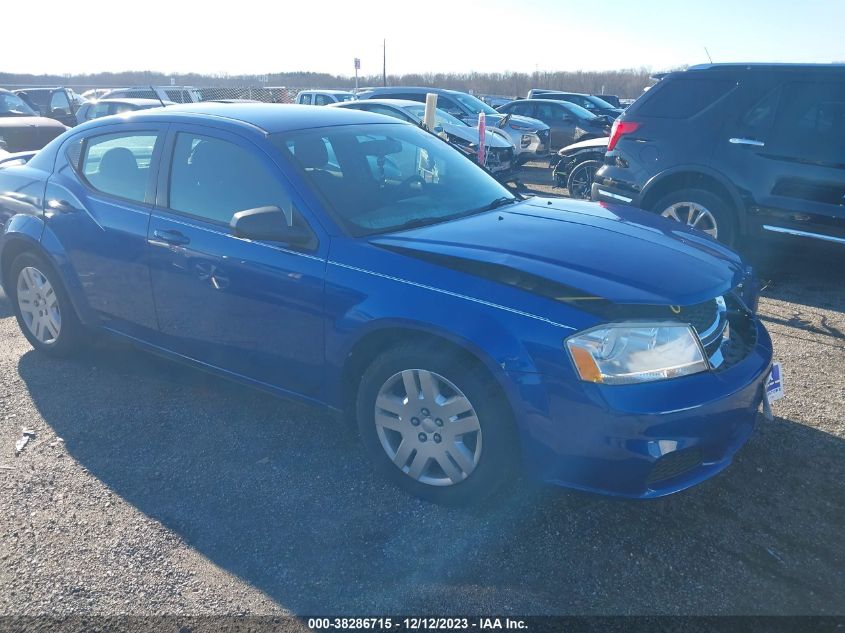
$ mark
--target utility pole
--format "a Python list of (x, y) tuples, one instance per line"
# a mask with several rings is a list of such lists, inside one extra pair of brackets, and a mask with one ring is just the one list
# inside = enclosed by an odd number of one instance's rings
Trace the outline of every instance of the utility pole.
[(385, 87), (387, 86), (386, 71), (386, 38), (383, 41), (383, 86)]
[(354, 59), (355, 75), (355, 93), (357, 96), (358, 90), (358, 72), (360, 68), (360, 61), (359, 57)]

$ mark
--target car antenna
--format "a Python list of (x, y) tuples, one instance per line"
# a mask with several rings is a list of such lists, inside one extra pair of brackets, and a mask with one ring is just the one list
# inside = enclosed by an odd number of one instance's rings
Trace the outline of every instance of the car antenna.
[(703, 47), (710, 63), (711, 63), (712, 65), (713, 61), (706, 46)]
[(158, 93), (151, 84), (150, 88), (152, 92), (155, 96), (160, 102), (162, 107), (167, 107)]

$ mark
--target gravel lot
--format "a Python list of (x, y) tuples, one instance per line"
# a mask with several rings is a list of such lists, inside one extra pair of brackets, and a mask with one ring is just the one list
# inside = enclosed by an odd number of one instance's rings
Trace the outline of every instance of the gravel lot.
[[(320, 413), (160, 360), (115, 343), (105, 343), (73, 360), (52, 360), (35, 353), (19, 333), (8, 302), (0, 294), (0, 614), (232, 614), (315, 613), (714, 614), (845, 614), (845, 492), (845, 257), (835, 252), (808, 261), (803, 252), (778, 252), (779, 261), (754, 253), (768, 283), (760, 308), (784, 366), (787, 397), (776, 404), (774, 422), (763, 420), (730, 469), (693, 490), (651, 502), (629, 502), (520, 484), (508, 495), (481, 509), (444, 509), (409, 498), (378, 479), (363, 457), (354, 436)], [(13, 452), (23, 426), (37, 433), (19, 458)]]

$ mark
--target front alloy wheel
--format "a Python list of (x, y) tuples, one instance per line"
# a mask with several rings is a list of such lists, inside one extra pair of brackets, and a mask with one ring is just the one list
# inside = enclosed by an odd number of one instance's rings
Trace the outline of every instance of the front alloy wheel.
[(479, 462), (482, 451), (482, 432), (475, 409), (465, 394), (446, 378), (434, 372), (420, 369), (408, 369), (392, 375), (381, 387), (375, 401), (375, 424), (381, 445), (388, 457), (397, 468), (416, 481), (433, 486), (448, 486), (460, 483), (472, 474)]

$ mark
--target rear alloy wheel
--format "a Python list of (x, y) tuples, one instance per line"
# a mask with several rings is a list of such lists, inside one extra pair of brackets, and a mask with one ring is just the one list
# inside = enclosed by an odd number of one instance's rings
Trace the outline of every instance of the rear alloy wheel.
[(597, 160), (587, 160), (576, 165), (569, 174), (567, 181), (567, 189), (571, 198), (578, 199), (590, 199), (592, 186), (596, 171), (601, 167), (602, 162)]
[(438, 503), (459, 504), (482, 500), (497, 491), (514, 472), (516, 443), (509, 406), (488, 374), (467, 359), (409, 345), (391, 350), (378, 357), (366, 371), (360, 385), (357, 404), (358, 425), (363, 442), (382, 473), (410, 493)]
[(670, 194), (663, 198), (655, 205), (654, 210), (662, 216), (676, 221), (703, 232), (728, 245), (732, 244), (734, 237), (733, 220), (724, 201), (719, 197), (709, 191), (697, 189), (686, 189)]
[(35, 349), (55, 355), (64, 355), (74, 352), (81, 341), (83, 329), (78, 319), (58, 276), (53, 269), (42, 257), (27, 251), (15, 259), (10, 270), (10, 280), (14, 283), (12, 300), (18, 322), (22, 332)]

